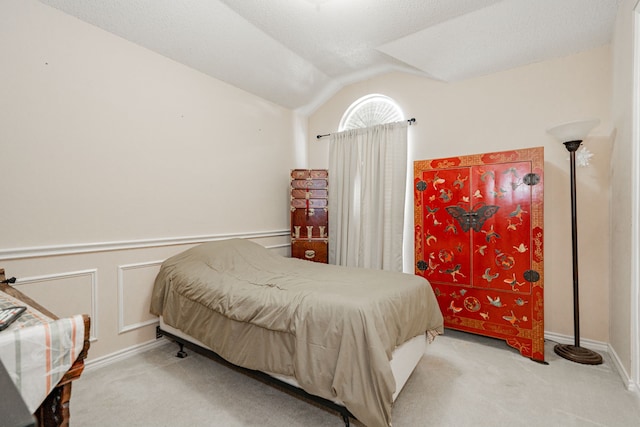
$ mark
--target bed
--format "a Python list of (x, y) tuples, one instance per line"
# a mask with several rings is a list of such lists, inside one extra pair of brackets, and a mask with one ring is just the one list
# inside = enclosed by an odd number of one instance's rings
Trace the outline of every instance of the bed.
[(189, 341), (210, 350), (232, 364), (254, 371), (264, 372), (309, 394), (342, 406), (353, 416), (369, 427), (391, 426), (391, 407), (401, 388), (424, 353), (425, 342), (442, 333), (443, 319), (431, 287), (424, 278), (408, 274), (333, 266), (280, 256), (249, 240), (231, 239), (201, 244), (168, 259), (161, 266), (152, 292), (151, 312), (161, 318), (160, 333)]

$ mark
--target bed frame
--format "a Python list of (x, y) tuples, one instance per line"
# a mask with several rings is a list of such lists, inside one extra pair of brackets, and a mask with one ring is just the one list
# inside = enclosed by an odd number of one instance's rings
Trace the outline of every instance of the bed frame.
[[(329, 400), (309, 393), (302, 389), (293, 378), (277, 374), (254, 370), (235, 365), (216, 353), (204, 343), (178, 329), (166, 324), (162, 316), (159, 316), (159, 324), (156, 328), (156, 338), (166, 337), (180, 345), (176, 357), (183, 358), (187, 356), (185, 347), (205, 356), (217, 361), (225, 366), (252, 377), (302, 399), (313, 402), (326, 409), (340, 413), (346, 427), (350, 427), (350, 419), (358, 419), (339, 401)], [(391, 367), (396, 383), (396, 390), (392, 397), (394, 402), (426, 351), (428, 341), (426, 334), (412, 338), (394, 350), (391, 362)]]
[(176, 356), (180, 358), (184, 358), (188, 355), (184, 349), (186, 347), (204, 356), (214, 360), (232, 369), (259, 380), (266, 384), (276, 387), (290, 394), (313, 402), (327, 409), (338, 412), (341, 416), (346, 427), (350, 427), (350, 418), (356, 419), (347, 408), (332, 401), (308, 393), (300, 388), (278, 379), (266, 373), (241, 367), (230, 363), (213, 351), (209, 349), (194, 343), (184, 338), (162, 329), (161, 326), (156, 326), (156, 339), (164, 337), (171, 339), (179, 345), (179, 349)]

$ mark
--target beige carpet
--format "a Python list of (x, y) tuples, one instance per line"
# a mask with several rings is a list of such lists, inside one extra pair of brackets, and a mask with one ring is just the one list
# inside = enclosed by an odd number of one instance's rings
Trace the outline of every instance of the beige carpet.
[[(604, 365), (589, 366), (572, 363), (556, 356), (551, 341), (546, 344), (547, 366), (524, 358), (500, 341), (452, 331), (448, 331), (430, 346), (395, 403), (393, 413), (393, 427), (436, 426), (610, 426), (633, 427), (640, 426), (640, 398), (626, 390), (608, 355), (604, 355)], [(71, 427), (109, 426), (222, 426), (229, 427), (252, 426), (324, 426), (339, 427), (344, 425), (339, 415), (297, 398), (190, 351), (186, 359), (175, 358), (177, 345), (168, 342), (164, 345), (107, 366), (87, 370), (73, 386), (71, 405)], [(352, 419), (351, 425), (363, 426)]]

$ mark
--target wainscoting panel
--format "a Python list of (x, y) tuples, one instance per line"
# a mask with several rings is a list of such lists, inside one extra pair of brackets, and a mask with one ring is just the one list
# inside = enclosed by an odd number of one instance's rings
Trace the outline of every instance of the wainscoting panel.
[(119, 242), (95, 242), (34, 248), (16, 248), (9, 250), (0, 250), (0, 267), (4, 268), (8, 277), (15, 276), (17, 280), (15, 286), (59, 317), (85, 313), (91, 317), (91, 346), (88, 357), (88, 362), (95, 360), (105, 361), (123, 354), (130, 354), (155, 342), (155, 327), (158, 318), (149, 313), (150, 294), (161, 263), (168, 258), (201, 243), (232, 238), (244, 238), (254, 241), (283, 256), (290, 256), (290, 230), (259, 231), (201, 236), (191, 236)]
[(155, 278), (163, 261), (159, 260), (118, 266), (118, 334), (124, 333), (152, 324), (157, 323), (157, 317), (149, 313), (150, 298)]
[(23, 293), (36, 301), (47, 301), (44, 307), (61, 318), (78, 314), (88, 314), (91, 318), (91, 330), (90, 337), (91, 341), (97, 340), (98, 332), (96, 294), (97, 296), (98, 276), (97, 269), (89, 269), (85, 270), (57, 273), (28, 277), (20, 277), (14, 285)]

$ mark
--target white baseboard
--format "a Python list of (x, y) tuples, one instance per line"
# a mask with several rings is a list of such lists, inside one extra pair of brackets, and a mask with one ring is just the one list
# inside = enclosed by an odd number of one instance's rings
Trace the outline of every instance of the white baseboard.
[[(609, 353), (610, 347), (608, 343), (592, 340), (580, 338), (580, 346), (599, 352)], [(545, 331), (544, 336), (546, 340), (554, 342), (561, 344), (574, 344), (574, 337), (547, 331)]]
[[(611, 358), (614, 368), (618, 373), (626, 389), (635, 393), (640, 400), (640, 386), (634, 382), (624, 367), (619, 357), (613, 347), (608, 343), (586, 339), (581, 339), (580, 342), (581, 346), (602, 353), (607, 353)], [(546, 331), (544, 335), (546, 340), (547, 340), (561, 344), (574, 344), (574, 337)]]
[(94, 369), (100, 368), (128, 358), (137, 354), (139, 354), (160, 346), (166, 344), (168, 340), (162, 339), (153, 339), (155, 340), (132, 346), (127, 348), (98, 358), (89, 360), (85, 362), (85, 371), (88, 372)]
[(613, 347), (609, 345), (609, 350), (608, 352), (611, 357), (612, 361), (622, 380), (627, 390), (631, 391), (635, 391), (639, 398), (640, 396), (640, 391), (624, 367), (617, 353)]
[[(165, 344), (168, 340), (160, 339), (154, 339), (154, 340), (127, 348), (96, 359), (87, 361), (85, 368), (87, 372), (116, 362)], [(603, 353), (607, 353), (610, 356), (614, 366), (627, 390), (633, 392), (640, 400), (640, 385), (635, 383), (626, 371), (614, 349), (607, 343), (593, 340), (581, 339), (581, 346)], [(573, 344), (574, 340), (572, 336), (563, 335), (552, 332), (545, 332), (544, 336), (546, 340), (563, 344)]]

